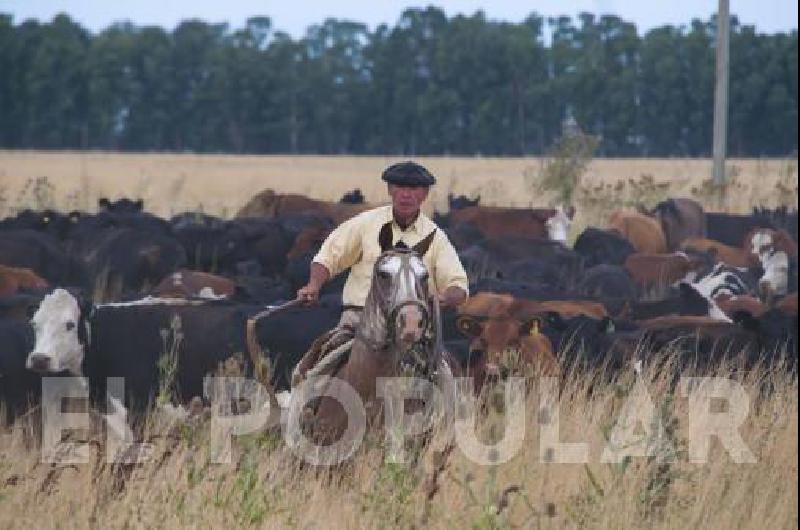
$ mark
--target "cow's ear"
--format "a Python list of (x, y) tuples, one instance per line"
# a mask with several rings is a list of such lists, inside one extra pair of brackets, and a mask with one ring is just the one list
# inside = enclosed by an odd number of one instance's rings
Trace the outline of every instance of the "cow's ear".
[(427, 253), (434, 238), (436, 233), (436, 228), (431, 233), (419, 242), (412, 247), (412, 248), (419, 256), (423, 256)]
[(137, 211), (142, 211), (143, 209), (143, 200), (141, 199), (139, 199), (133, 203)]
[(462, 315), (457, 318), (456, 323), (458, 330), (463, 334), (469, 337), (479, 337), (482, 333), (482, 324), (478, 319), (470, 315)]
[(391, 221), (384, 224), (379, 232), (378, 241), (382, 252), (387, 252), (393, 248), (393, 240), (392, 223)]
[(106, 211), (110, 206), (110, 202), (108, 198), (103, 197), (98, 200), (98, 205), (100, 209)]

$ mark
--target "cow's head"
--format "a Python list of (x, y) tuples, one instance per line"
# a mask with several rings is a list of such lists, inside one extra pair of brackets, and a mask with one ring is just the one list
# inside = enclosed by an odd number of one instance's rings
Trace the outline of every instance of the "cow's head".
[(541, 332), (542, 322), (540, 317), (520, 319), (507, 315), (482, 318), (469, 315), (461, 315), (457, 320), (458, 329), (470, 339), (470, 356), (478, 360), (477, 365), (482, 367), (485, 377), (505, 377), (509, 375), (525, 375), (529, 370), (537, 367), (548, 373), (555, 371), (556, 363), (552, 345), (547, 337)]
[(745, 248), (752, 254), (757, 257), (763, 271), (758, 283), (759, 294), (763, 301), (771, 302), (774, 297), (787, 294), (789, 289), (790, 263), (790, 253), (796, 254), (796, 247), (783, 233), (770, 229), (756, 229), (747, 236), (745, 243), (749, 242), (749, 248)]
[(86, 341), (86, 325), (78, 299), (71, 293), (63, 289), (57, 289), (45, 297), (31, 320), (35, 335), (35, 343), (34, 348), (27, 358), (26, 368), (41, 373), (53, 373), (68, 372), (75, 375), (81, 375), (81, 366), (84, 356), (84, 345)]
[(570, 229), (575, 211), (573, 206), (566, 209), (562, 206), (558, 206), (555, 211), (554, 215), (547, 219), (546, 224), (549, 239), (566, 244), (568, 239)]

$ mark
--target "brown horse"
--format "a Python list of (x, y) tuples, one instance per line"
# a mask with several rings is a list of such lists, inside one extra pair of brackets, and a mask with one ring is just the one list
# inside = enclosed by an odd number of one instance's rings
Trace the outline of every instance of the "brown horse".
[[(371, 285), (355, 335), (350, 353), (340, 366), (332, 371), (330, 381), (343, 382), (353, 389), (365, 406), (368, 419), (376, 418), (380, 409), (376, 405), (376, 384), (379, 378), (410, 376), (429, 379), (451, 375), (450, 365), (441, 353), (441, 326), (436, 295), (429, 292), (427, 271), (422, 260), (434, 237), (435, 230), (411, 249), (393, 247), (391, 223), (387, 223), (380, 231), (379, 240), (382, 253), (375, 263)], [(307, 409), (306, 419), (311, 426), (314, 437), (324, 443), (340, 440), (348, 425), (348, 414), (337, 400), (329, 396), (321, 396), (312, 411)], [(312, 383), (311, 377), (305, 384)]]

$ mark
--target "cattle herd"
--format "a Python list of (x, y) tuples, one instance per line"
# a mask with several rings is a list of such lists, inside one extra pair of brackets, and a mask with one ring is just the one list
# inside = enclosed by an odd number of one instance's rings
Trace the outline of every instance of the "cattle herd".
[[(689, 199), (667, 199), (651, 211), (612, 212), (602, 228), (589, 227), (568, 244), (573, 208), (487, 208), (475, 200), (450, 197), (449, 211), (434, 218), (455, 245), (471, 280), (471, 298), (457, 311), (443, 313), (444, 345), (477, 383), (533, 365), (549, 373), (564, 373), (567, 366), (578, 364), (622, 370), (648, 362), (648, 353), (669, 346), (682, 362), (681, 369), (696, 369), (724, 359), (745, 370), (759, 363), (781, 363), (795, 371), (797, 352), (797, 214), (784, 210), (755, 210), (747, 216), (710, 213)], [(25, 210), (0, 222), (0, 404), (8, 421), (24, 411), (41, 393), (41, 376), (86, 375), (94, 395), (101, 395), (106, 377), (125, 377), (125, 403), (142, 411), (151, 403), (162, 375), (159, 360), (170, 347), (179, 352), (173, 398), (182, 402), (203, 394), (202, 378), (247, 349), (246, 320), (268, 306), (291, 300), (307, 279), (310, 260), (335, 225), (371, 207), (357, 189), (335, 203), (267, 190), (257, 195), (230, 221), (192, 211), (166, 220), (145, 212), (141, 201), (100, 199), (97, 213)], [(339, 320), (343, 275), (326, 284), (318, 306), (290, 308), (257, 322), (259, 348), (271, 357), (276, 389), (288, 388), (291, 371), (314, 340)], [(253, 373), (246, 355), (242, 356), (246, 372)]]

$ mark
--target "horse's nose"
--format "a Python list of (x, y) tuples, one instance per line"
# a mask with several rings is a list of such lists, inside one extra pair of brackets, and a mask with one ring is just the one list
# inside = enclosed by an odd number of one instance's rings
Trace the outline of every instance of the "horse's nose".
[(44, 354), (38, 353), (34, 353), (30, 355), (28, 363), (30, 369), (36, 372), (46, 372), (50, 371), (51, 358)]

